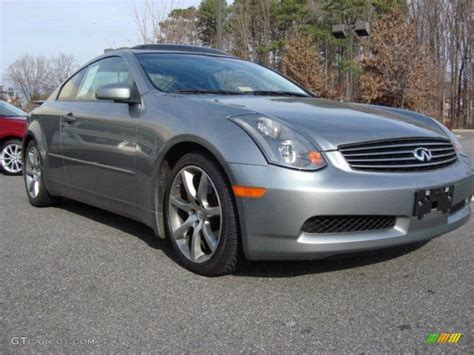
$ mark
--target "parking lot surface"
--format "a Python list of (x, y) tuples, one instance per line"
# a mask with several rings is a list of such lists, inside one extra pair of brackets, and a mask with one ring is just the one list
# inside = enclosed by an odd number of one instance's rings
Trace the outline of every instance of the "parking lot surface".
[[(1, 335), (0, 352), (54, 351), (69, 352), (153, 350), (158, 351), (226, 352), (233, 351), (303, 352), (328, 351), (378, 352), (383, 351), (469, 351), (473, 349), (474, 219), (460, 229), (420, 246), (399, 248), (346, 259), (305, 262), (253, 262), (235, 275), (216, 278), (205, 278), (191, 273), (179, 266), (168, 243), (155, 237), (150, 229), (136, 222), (77, 202), (67, 201), (55, 208), (35, 209), (28, 204), (21, 177), (0, 176), (0, 323)], [(458, 344), (425, 344), (426, 335), (439, 332), (464, 333)], [(462, 143), (474, 158), (474, 132), (461, 131)]]

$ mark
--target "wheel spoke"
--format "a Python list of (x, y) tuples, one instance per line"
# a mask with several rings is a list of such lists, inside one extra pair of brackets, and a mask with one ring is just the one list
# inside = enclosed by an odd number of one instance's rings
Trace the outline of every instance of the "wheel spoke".
[(40, 186), (38, 181), (34, 181), (34, 196), (36, 197), (39, 193), (39, 188)]
[(31, 195), (34, 197), (34, 188), (35, 180), (33, 178), (29, 178), (28, 185), (28, 189)]
[(35, 167), (34, 157), (34, 153), (33, 150), (30, 150), (28, 153), (28, 160), (32, 167)]
[(220, 207), (218, 206), (214, 207), (207, 207), (205, 208), (206, 214), (206, 216), (210, 218), (211, 217), (220, 216), (221, 214)]
[(187, 220), (174, 231), (174, 235), (175, 239), (179, 240), (180, 239), (185, 239), (187, 233), (197, 220), (195, 216), (190, 216)]
[(191, 243), (191, 258), (193, 261), (197, 261), (204, 253), (202, 250), (201, 243), (201, 236), (202, 224), (200, 223), (193, 231)]
[(40, 165), (39, 155), (37, 150), (35, 148), (34, 153), (35, 162), (35, 166), (37, 169)]
[(212, 232), (210, 223), (206, 221), (203, 226), (202, 230), (202, 234), (207, 244), (212, 252), (214, 252), (217, 246), (217, 238), (215, 237), (213, 232)]
[(170, 196), (170, 203), (177, 208), (186, 212), (189, 213), (191, 209), (192, 205), (181, 198), (177, 196)]
[(201, 205), (206, 205), (208, 204), (207, 200), (207, 196), (209, 188), (209, 184), (207, 176), (205, 174), (201, 174), (200, 182), (199, 183), (197, 193), (197, 198)]
[(189, 202), (192, 202), (196, 200), (196, 190), (194, 186), (193, 181), (194, 175), (188, 171), (187, 170), (183, 170), (181, 174), (181, 179), (185, 189)]
[(8, 148), (4, 150), (2, 155), (5, 156), (12, 157), (12, 156), (11, 152), (8, 151)]

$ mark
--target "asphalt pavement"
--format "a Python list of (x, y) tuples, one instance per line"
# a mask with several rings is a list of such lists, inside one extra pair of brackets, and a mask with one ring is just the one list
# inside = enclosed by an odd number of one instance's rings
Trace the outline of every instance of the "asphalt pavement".
[[(66, 201), (58, 207), (37, 210), (28, 204), (21, 177), (0, 176), (0, 352), (117, 352), (146, 351), (181, 352), (311, 352), (323, 351), (380, 352), (389, 351), (468, 352), (473, 350), (474, 218), (461, 228), (421, 246), (399, 248), (346, 259), (305, 262), (253, 262), (235, 275), (216, 278), (199, 277), (179, 266), (168, 243), (155, 238), (151, 230), (136, 222), (74, 201)], [(464, 333), (457, 344), (425, 344), (428, 333)], [(474, 132), (458, 132), (468, 153), (474, 158)]]

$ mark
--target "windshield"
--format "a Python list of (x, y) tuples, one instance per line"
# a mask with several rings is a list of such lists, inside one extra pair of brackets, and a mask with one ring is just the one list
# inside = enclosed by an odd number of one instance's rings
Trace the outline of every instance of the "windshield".
[(148, 54), (138, 54), (137, 57), (143, 68), (155, 87), (164, 92), (199, 94), (213, 93), (220, 94), (288, 95), (301, 96), (309, 96), (305, 91), (280, 75), (262, 66), (249, 62), (232, 58), (187, 54), (146, 53)]
[(7, 103), (7, 102), (0, 101), (0, 116), (22, 117), (28, 116), (27, 115), (27, 114), (21, 110), (12, 105)]

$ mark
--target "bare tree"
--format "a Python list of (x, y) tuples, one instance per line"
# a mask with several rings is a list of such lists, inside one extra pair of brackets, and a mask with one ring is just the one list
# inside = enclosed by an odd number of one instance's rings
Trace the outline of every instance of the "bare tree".
[(7, 70), (7, 79), (16, 87), (20, 90), (28, 102), (42, 98), (47, 95), (52, 82), (50, 77), (49, 64), (47, 59), (42, 56), (35, 57), (28, 54), (25, 54), (10, 65)]
[(199, 44), (200, 42), (198, 28), (198, 10), (194, 7), (190, 7), (185, 9), (174, 9), (165, 20), (159, 23), (160, 29), (160, 35), (159, 42), (163, 42), (177, 44)]
[(450, 114), (452, 123), (454, 127), (470, 127), (474, 124), (471, 110), (472, 104), (472, 98), (470, 94), (470, 76), (472, 57), (471, 45), (472, 47), (470, 29), (472, 29), (473, 4), (471, 0), (459, 0), (454, 2), (448, 8), (449, 12), (449, 31), (448, 38), (449, 58), (450, 90)]
[(138, 31), (139, 38), (143, 44), (149, 44), (160, 43), (164, 41), (163, 34), (160, 25), (168, 16), (175, 7), (175, 0), (169, 0), (159, 1), (159, 6), (157, 1), (151, 0), (143, 0), (140, 6), (133, 4), (132, 15)]
[(10, 65), (7, 70), (7, 78), (16, 88), (20, 90), (24, 97), (29, 102), (47, 97), (60, 83), (73, 73), (77, 66), (75, 57), (70, 54), (61, 53), (48, 59), (43, 56), (34, 56), (26, 54), (19, 58)]
[(429, 49), (428, 58), (433, 66), (437, 69), (436, 73), (439, 84), (437, 88), (439, 110), (446, 124), (456, 127), (472, 127), (474, 123), (472, 107), (473, 103), (472, 92), (472, 39), (474, 20), (472, 0), (410, 0), (410, 14), (413, 18), (417, 26), (418, 43), (425, 45)]
[(373, 22), (373, 31), (371, 42), (367, 44), (367, 55), (360, 61), (360, 65), (364, 72), (360, 77), (359, 86), (359, 101), (405, 108), (426, 112), (426, 106), (432, 99), (434, 87), (433, 82), (434, 76), (434, 69), (430, 64), (426, 55), (426, 47), (418, 44), (415, 36), (416, 24), (411, 19), (407, 20), (401, 11), (397, 10), (386, 14)]
[(232, 10), (230, 15), (227, 34), (228, 34), (227, 42), (229, 42), (230, 50), (233, 54), (241, 58), (251, 59), (251, 47), (250, 43), (251, 37), (251, 29), (252, 17), (251, 0), (244, 0), (242, 1), (236, 1), (232, 6)]
[(320, 95), (328, 96), (327, 80), (324, 74), (324, 69), (320, 62), (320, 57), (314, 42), (310, 36), (302, 36), (295, 32), (288, 34), (286, 45), (282, 48), (281, 63), (281, 69), (282, 73), (294, 80), (307, 89)]
[(56, 87), (69, 77), (78, 67), (76, 59), (73, 54), (69, 54), (61, 53), (60, 54), (51, 58), (50, 65), (50, 76), (52, 83), (54, 87), (53, 89)]
[(240, 57), (253, 60), (263, 64), (275, 66), (274, 52), (272, 52), (272, 44), (275, 19), (272, 12), (275, 5), (275, 0), (237, 0), (232, 4), (227, 27), (227, 39), (229, 43), (231, 52)]
[(276, 19), (272, 17), (272, 7), (276, 5), (274, 0), (260, 0), (255, 2), (256, 12), (256, 16), (253, 20), (253, 34), (254, 41), (253, 45), (256, 59), (260, 63), (268, 65), (276, 66), (275, 51), (270, 50), (272, 39), (272, 23), (276, 22)]

